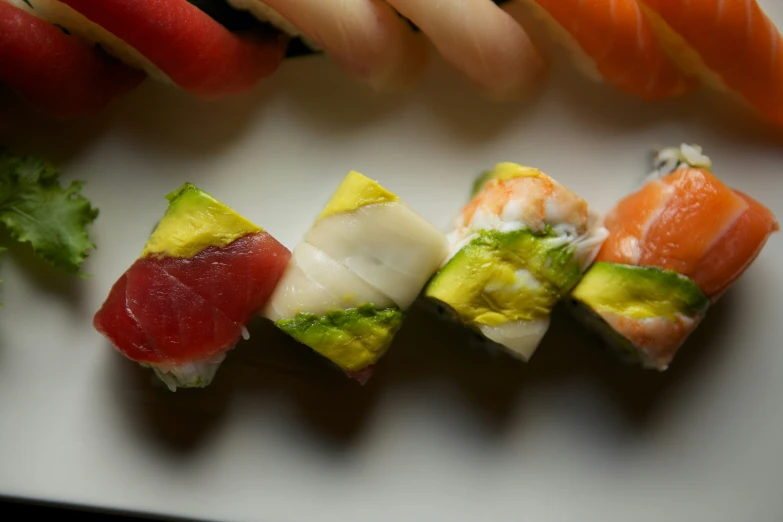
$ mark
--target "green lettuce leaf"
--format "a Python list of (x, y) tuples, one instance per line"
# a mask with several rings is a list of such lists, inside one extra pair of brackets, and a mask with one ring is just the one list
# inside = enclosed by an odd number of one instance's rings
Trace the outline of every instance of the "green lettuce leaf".
[(14, 239), (30, 244), (37, 255), (57, 267), (73, 273), (78, 273), (81, 265), (95, 245), (90, 241), (87, 228), (98, 217), (98, 212), (80, 192), (84, 182), (75, 181), (63, 188), (59, 182), (59, 173), (54, 166), (41, 159), (29, 156), (19, 157), (0, 149), (0, 221)]

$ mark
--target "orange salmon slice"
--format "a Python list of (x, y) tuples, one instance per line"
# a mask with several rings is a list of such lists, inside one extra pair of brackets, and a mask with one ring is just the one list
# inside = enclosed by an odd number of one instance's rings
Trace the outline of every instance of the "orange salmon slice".
[(674, 194), (664, 209), (648, 230), (643, 242), (640, 264), (659, 267), (676, 271), (685, 276), (692, 277), (694, 270), (710, 248), (724, 236), (730, 228), (748, 208), (748, 203), (708, 171), (699, 169), (682, 169), (664, 177), (661, 181), (674, 188)]
[(596, 69), (609, 82), (626, 92), (651, 100), (679, 95), (693, 88), (698, 82), (681, 71), (670, 61), (636, 0), (528, 0), (536, 3), (558, 24), (571, 35), (581, 49), (595, 64)]
[(605, 226), (610, 232), (596, 260), (642, 266), (653, 266), (675, 271), (693, 280), (713, 302), (741, 276), (759, 254), (771, 234), (779, 230), (779, 224), (771, 211), (744, 193), (729, 188), (707, 170), (690, 168), (678, 170), (660, 179), (648, 183), (639, 191), (623, 199), (606, 217)]
[(692, 278), (707, 296), (714, 302), (742, 275), (758, 256), (771, 234), (779, 230), (779, 225), (773, 213), (767, 208), (742, 192), (733, 191), (748, 204), (748, 208), (716, 243), (712, 246), (693, 270)]
[(776, 27), (755, 0), (641, 0), (641, 4), (682, 38), (699, 57), (705, 67), (715, 73), (724, 86), (739, 93), (764, 116), (778, 124), (783, 124), (783, 38)]
[(623, 264), (638, 265), (641, 257), (641, 248), (648, 229), (666, 206), (674, 193), (661, 180), (655, 180), (645, 185), (641, 190), (624, 198), (617, 205), (605, 218), (604, 226), (609, 232), (609, 236), (604, 243), (596, 260)]

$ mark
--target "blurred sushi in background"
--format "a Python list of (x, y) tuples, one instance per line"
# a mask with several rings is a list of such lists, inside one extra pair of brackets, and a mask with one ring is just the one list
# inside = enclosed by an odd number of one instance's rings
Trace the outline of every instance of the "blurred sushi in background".
[(106, 300), (94, 318), (94, 327), (111, 341), (118, 351), (130, 359), (152, 368), (171, 390), (209, 386), (226, 354), (248, 333), (244, 325), (264, 306), (284, 271), (291, 253), (269, 234), (205, 192), (188, 183), (167, 196), (170, 205), (147, 242), (141, 255), (113, 286)]
[(604, 220), (609, 234), (596, 259), (572, 294), (570, 302), (576, 315), (591, 328), (597, 331), (628, 361), (662, 371), (668, 368), (678, 350), (704, 317), (711, 303), (715, 303), (751, 265), (779, 225), (772, 212), (750, 196), (726, 186), (711, 172), (711, 162), (697, 146), (684, 145), (660, 151), (651, 178), (639, 191), (621, 200)]
[[(228, 0), (234, 7), (247, 10), (263, 21), (271, 23), (289, 35), (302, 36), (305, 41), (329, 54), (341, 67), (354, 77), (380, 91), (398, 91), (414, 87), (421, 79), (427, 63), (426, 39), (430, 40), (439, 53), (453, 66), (490, 97), (502, 100), (523, 98), (535, 90), (545, 70), (545, 61), (521, 25), (503, 9), (489, 0), (469, 0), (451, 3), (446, 10), (441, 3), (409, 0)], [(412, 23), (420, 33), (414, 32)]]
[(405, 312), (447, 255), (448, 245), (445, 235), (402, 202), (398, 197), (375, 182), (356, 172), (351, 172), (345, 178), (303, 239), (294, 249), (290, 264), (266, 307), (264, 315), (290, 336), (313, 349), (363, 385), (370, 377), (374, 366), (388, 349), (403, 320)]
[(0, 82), (5, 83), (27, 100), (38, 110), (53, 117), (66, 119), (98, 112), (114, 99), (138, 86), (144, 79), (144, 74), (125, 65), (96, 48), (61, 29), (33, 15), (27, 10), (20, 8), (19, 4), (29, 7), (22, 1), (0, 0)]
[(592, 262), (607, 235), (597, 215), (589, 209), (586, 201), (564, 186), (539, 170), (511, 163), (501, 163), (476, 181), (473, 198), (456, 218), (453, 232), (448, 236), (451, 248), (450, 256), (426, 288), (425, 295), (468, 327), (480, 333), (485, 339), (506, 349), (513, 355), (525, 361), (531, 358), (549, 328), (551, 310), (579, 282), (583, 272)]
[(19, 4), (24, 4), (30, 12), (41, 18), (64, 28), (72, 34), (100, 46), (108, 52), (131, 66), (144, 71), (153, 79), (174, 85), (200, 98), (210, 99), (248, 91), (260, 80), (275, 72), (283, 60), (288, 39), (274, 29), (241, 31), (232, 32), (211, 17), (206, 12), (187, 0), (13, 0)]
[(698, 83), (689, 71), (682, 71), (671, 61), (657, 39), (654, 30), (644, 14), (637, 0), (595, 0), (588, 2), (577, 0), (521, 0), (552, 37), (569, 50), (576, 65), (591, 78), (597, 81), (605, 81), (630, 94), (649, 100), (655, 100), (680, 95), (694, 88)]
[(637, 0), (673, 63), (686, 73), (697, 77), (707, 85), (722, 90), (734, 91), (756, 109), (761, 116), (778, 125), (783, 125), (783, 38), (774, 23), (764, 12), (755, 0), (684, 1), (678, 0)]

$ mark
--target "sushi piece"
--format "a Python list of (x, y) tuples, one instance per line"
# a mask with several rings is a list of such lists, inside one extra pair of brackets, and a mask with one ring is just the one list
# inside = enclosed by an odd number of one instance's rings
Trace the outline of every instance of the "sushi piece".
[(607, 234), (597, 216), (583, 199), (539, 170), (511, 163), (501, 163), (477, 180), (473, 198), (456, 218), (453, 231), (449, 236), (451, 251), (449, 258), (427, 286), (425, 296), (470, 328), (481, 334), (490, 346), (496, 344), (505, 348), (514, 356), (525, 361), (530, 359), (549, 327), (551, 311), (557, 302), (571, 291), (594, 258)]
[(178, 388), (204, 387), (210, 384), (227, 351), (234, 347), (241, 337), (248, 335), (245, 325), (255, 313), (263, 308), (283, 273), (291, 253), (269, 234), (211, 196), (189, 183), (167, 196), (170, 205), (147, 242), (141, 255), (113, 286), (108, 297), (94, 318), (94, 327), (111, 341), (120, 352), (128, 358), (152, 368), (173, 392)]
[(591, 78), (597, 81), (604, 80), (625, 92), (649, 100), (655, 100), (680, 95), (695, 87), (699, 83), (673, 64), (658, 41), (651, 25), (643, 13), (637, 0), (595, 0), (587, 3), (577, 0), (524, 0), (524, 2), (555, 38), (569, 49), (577, 65)]
[(507, 12), (488, 0), (464, 0), (449, 3), (447, 9), (444, 3), (418, 0), (388, 0), (391, 5), (420, 28), (432, 42), (442, 56), (492, 99), (499, 100), (511, 100), (529, 96), (538, 87), (546, 69), (546, 62), (521, 25)]
[(112, 54), (133, 67), (146, 71), (153, 79), (174, 85), (200, 98), (211, 99), (250, 90), (260, 80), (274, 73), (283, 59), (288, 39), (273, 30), (269, 34), (258, 31), (243, 33), (232, 33), (197, 7), (186, 0), (15, 0), (29, 5), (28, 9), (38, 16), (63, 27), (75, 35), (98, 44)]
[(698, 147), (684, 146), (662, 151), (657, 158), (653, 178), (638, 191), (622, 200), (606, 217), (605, 224), (609, 232), (595, 262), (572, 293), (571, 303), (578, 317), (597, 331), (628, 361), (662, 371), (666, 369), (683, 343), (696, 328), (708, 310), (747, 269), (760, 253), (770, 236), (780, 228), (771, 211), (752, 198), (723, 184), (710, 170), (711, 163)]
[(446, 256), (448, 247), (445, 235), (399, 200), (398, 196), (357, 172), (351, 172), (345, 178), (299, 245), (295, 247), (290, 264), (263, 314), (290, 336), (313, 349), (363, 385), (369, 378), (374, 366), (387, 350), (402, 323), (405, 312)]
[(777, 124), (783, 123), (783, 39), (775, 25), (763, 11), (755, 0), (690, 1), (672, 0), (638, 0), (641, 6), (673, 61), (684, 71), (698, 76), (708, 85), (737, 92), (764, 117)]
[(488, 0), (470, 0), (452, 3), (444, 10), (442, 3), (410, 0), (265, 0), (227, 0), (235, 7), (248, 10), (262, 20), (270, 22), (288, 34), (300, 36), (327, 52), (348, 72), (379, 90), (399, 90), (414, 86), (422, 76), (426, 63), (425, 40), (413, 32), (405, 17), (430, 39), (442, 56), (491, 97), (497, 99), (513, 99), (525, 96), (537, 87), (545, 67), (545, 61), (521, 26), (506, 12)]
[(12, 2), (0, 0), (0, 81), (10, 86), (39, 110), (51, 116), (66, 119), (97, 112), (114, 99), (139, 85), (145, 79), (143, 74), (130, 68), (52, 25), (19, 8)]
[(374, 0), (252, 0), (228, 0), (234, 7), (248, 10), (261, 20), (269, 22), (288, 34), (294, 36), (303, 36), (304, 40), (325, 51), (348, 73), (381, 91), (404, 90), (418, 83), (423, 74), (427, 61), (425, 43), (397, 13), (388, 3)]

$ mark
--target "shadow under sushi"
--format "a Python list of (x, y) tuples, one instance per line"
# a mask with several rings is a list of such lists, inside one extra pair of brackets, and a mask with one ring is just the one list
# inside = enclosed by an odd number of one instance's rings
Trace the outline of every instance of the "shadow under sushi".
[(370, 382), (367, 386), (362, 387), (317, 355), (309, 348), (292, 340), (267, 320), (257, 318), (248, 326), (252, 336), (233, 350), (221, 369), (218, 378), (230, 384), (236, 394), (256, 393), (282, 395), (294, 405), (294, 411), (300, 421), (304, 423), (308, 432), (314, 432), (319, 440), (337, 449), (349, 446), (355, 437), (359, 435), (369, 416), (378, 397), (378, 383)]
[[(439, 380), (456, 389), (475, 419), (475, 425), (491, 436), (502, 436), (518, 414), (517, 405), (522, 395), (533, 396), (550, 385), (577, 379), (598, 389), (636, 431), (645, 431), (677, 396), (677, 386), (698, 377), (698, 373), (709, 371), (709, 362), (720, 343), (713, 342), (729, 329), (733, 301), (730, 293), (712, 309), (705, 320), (682, 348), (668, 371), (661, 373), (628, 366), (617, 360), (601, 342), (572, 319), (564, 308), (556, 308), (549, 331), (529, 364), (501, 352), (496, 353), (477, 345), (460, 325), (445, 321), (417, 302), (410, 310), (406, 322), (367, 385), (362, 387), (303, 345), (296, 343), (267, 321), (257, 317), (249, 326), (251, 337), (229, 353), (211, 385), (205, 389), (169, 391), (151, 372), (118, 356), (116, 365), (121, 377), (117, 396), (134, 417), (138, 416), (149, 435), (176, 452), (192, 452), (218, 430), (235, 398), (255, 400), (265, 396), (281, 397), (302, 424), (305, 435), (335, 452), (349, 451), (370, 420), (374, 407), (387, 389), (412, 386), (421, 381)], [(279, 422), (270, 417), (262, 422)]]
[(37, 112), (20, 97), (6, 86), (0, 85), (0, 146), (10, 147), (13, 154), (31, 154), (41, 156), (61, 167), (72, 158), (76, 157), (111, 125), (111, 116), (105, 111), (99, 114), (70, 121), (59, 121)]
[(617, 411), (633, 429), (642, 430), (654, 423), (678, 397), (677, 390), (679, 385), (709, 371), (710, 360), (719, 355), (714, 351), (723, 344), (716, 342), (731, 326), (734, 299), (728, 294), (711, 309), (706, 318), (684, 345), (667, 371), (659, 372), (626, 365), (614, 356), (598, 337), (587, 331), (571, 317), (564, 307), (558, 307), (553, 314), (550, 329), (533, 357), (527, 364), (501, 352), (496, 353), (470, 341), (471, 334), (459, 325), (440, 320), (428, 310), (414, 306), (403, 329), (373, 378), (383, 386), (421, 379), (443, 378), (456, 386), (480, 423), (499, 436), (517, 413), (516, 404), (523, 395), (532, 396), (552, 383), (563, 383), (575, 379), (589, 383), (616, 405)]
[[(651, 427), (678, 399), (677, 388), (685, 382), (699, 379), (699, 375), (709, 371), (710, 361), (720, 355), (714, 351), (723, 345), (717, 341), (731, 326), (730, 316), (734, 315), (733, 303), (737, 302), (729, 294), (710, 309), (706, 317), (677, 353), (669, 368), (664, 373), (624, 364), (596, 336), (581, 329), (579, 325), (572, 321), (573, 334), (568, 337), (574, 350), (569, 350), (567, 365), (575, 365), (597, 385), (617, 407), (620, 414), (624, 416), (629, 427), (642, 431)], [(555, 352), (559, 346), (553, 346)]]
[(116, 387), (118, 399), (148, 435), (174, 452), (186, 453), (197, 450), (212, 433), (216, 432), (224, 420), (233, 399), (258, 398), (265, 395), (282, 395), (287, 402), (292, 402), (308, 432), (313, 432), (320, 441), (338, 449), (348, 446), (361, 429), (377, 397), (378, 386), (374, 382), (363, 388), (326, 364), (308, 348), (291, 340), (268, 321), (258, 318), (247, 325), (252, 337), (229, 352), (211, 384), (203, 389), (179, 389), (173, 393), (148, 369), (117, 356), (117, 372), (122, 374)]
[(252, 91), (214, 100), (202, 100), (175, 87), (158, 83), (148, 80), (139, 88), (113, 104), (109, 111), (115, 121), (115, 125), (127, 131), (131, 139), (142, 143), (145, 147), (183, 153), (193, 157), (203, 157), (213, 155), (225, 147), (235, 143), (264, 108), (267, 102), (274, 94), (272, 86), (264, 82)]
[[(118, 354), (114, 354), (112, 365), (116, 374), (110, 381), (118, 402), (131, 419), (130, 425), (141, 429), (143, 434), (163, 445), (173, 453), (187, 454), (196, 449), (218, 428), (228, 409), (231, 392), (231, 387), (217, 380), (214, 385), (204, 389), (194, 390), (179, 390), (173, 394), (149, 369), (133, 363)], [(107, 344), (107, 350), (116, 351), (112, 346)]]
[(28, 279), (54, 299), (58, 299), (68, 304), (68, 309), (75, 317), (79, 317), (84, 303), (84, 287), (82, 279), (79, 275), (67, 273), (62, 269), (56, 267), (36, 256), (30, 244), (23, 244), (12, 240), (4, 230), (0, 235), (0, 244), (8, 251), (2, 254), (8, 257)]
[(281, 79), (276, 81), (275, 88), (284, 99), (291, 102), (298, 116), (304, 119), (317, 130), (321, 125), (329, 135), (343, 131), (349, 134), (354, 134), (364, 125), (375, 122), (384, 116), (400, 109), (401, 105), (410, 102), (410, 96), (403, 94), (387, 94), (380, 95), (369, 86), (361, 82), (349, 79), (336, 63), (327, 56), (322, 54), (298, 58), (295, 63), (289, 61), (284, 64), (285, 70), (281, 72)]

